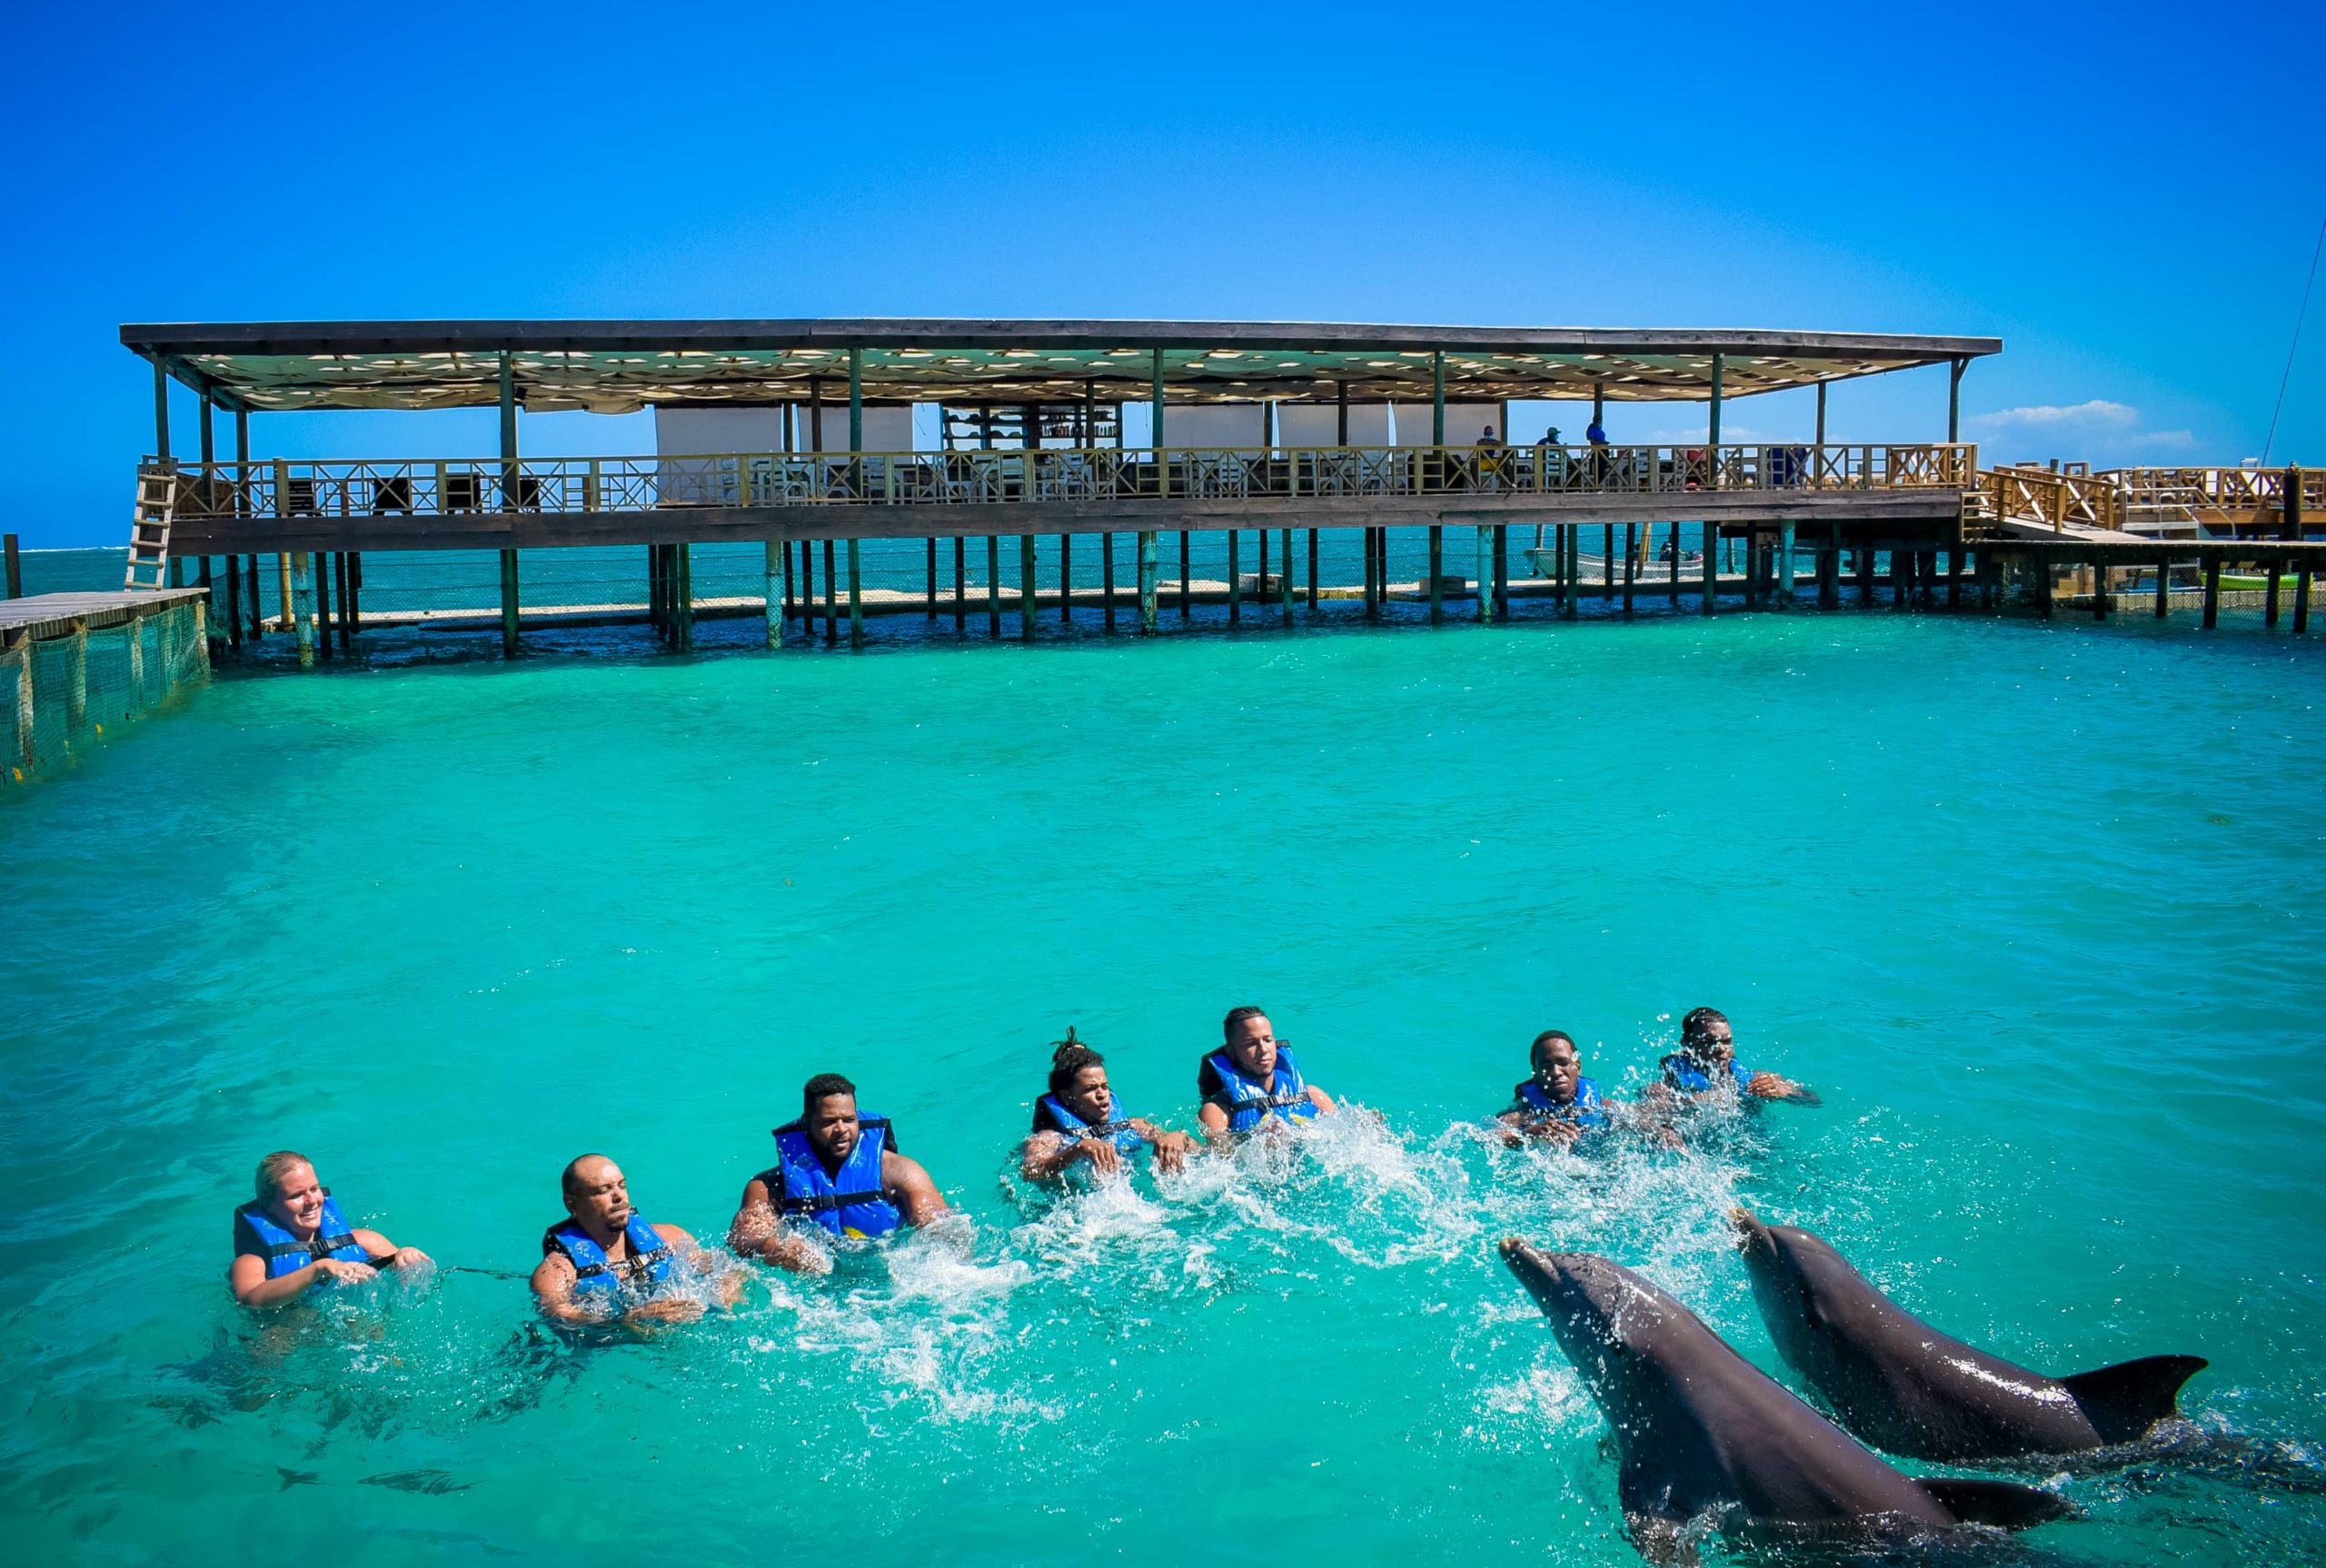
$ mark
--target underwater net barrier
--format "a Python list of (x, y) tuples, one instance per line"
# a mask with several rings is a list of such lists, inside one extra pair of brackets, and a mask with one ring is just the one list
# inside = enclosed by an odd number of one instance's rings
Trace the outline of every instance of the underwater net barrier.
[[(119, 726), (171, 700), (182, 688), (206, 676), (210, 670), (202, 597), (198, 590), (98, 595), (59, 594), (1, 602), (0, 688), (13, 695), (6, 742), (9, 779), (20, 783), (66, 766), (77, 752), (104, 737), (108, 726)], [(109, 600), (102, 606), (73, 603), (84, 600)]]

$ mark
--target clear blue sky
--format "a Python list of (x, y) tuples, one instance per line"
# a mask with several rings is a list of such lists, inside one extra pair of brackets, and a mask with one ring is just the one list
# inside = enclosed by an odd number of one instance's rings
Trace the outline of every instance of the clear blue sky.
[[(1496, 8), (1130, 7), (15, 7), (0, 28), (2, 288), (14, 335), (0, 406), (0, 524), (38, 547), (124, 540), (134, 460), (152, 443), (150, 371), (117, 345), (123, 321), (494, 316), (1090, 315), (1597, 325), (1758, 326), (1997, 334), (2008, 346), (1965, 380), (1966, 432), (1994, 457), (2225, 462), (2260, 454), (2326, 198), (2326, 104), (2315, 89), (2326, 7)], [(261, 454), (489, 451), (491, 414), (258, 416)], [(1943, 371), (1836, 387), (1834, 439), (1917, 439), (1943, 432)], [(2314, 300), (2271, 457), (2326, 462), (2326, 301)], [(639, 422), (548, 414), (525, 420), (528, 451), (651, 451)], [(1728, 431), (1804, 433), (1808, 401), (1794, 394), (1733, 404)], [(1702, 405), (1621, 409), (1617, 440), (1701, 429)]]

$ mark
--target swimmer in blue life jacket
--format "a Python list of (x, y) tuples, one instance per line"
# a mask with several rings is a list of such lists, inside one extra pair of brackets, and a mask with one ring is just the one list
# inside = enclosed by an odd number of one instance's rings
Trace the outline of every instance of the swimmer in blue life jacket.
[(1331, 1096), (1306, 1080), (1290, 1051), (1275, 1038), (1268, 1017), (1257, 1007), (1238, 1007), (1225, 1015), (1223, 1047), (1203, 1057), (1198, 1072), (1199, 1119), (1208, 1137), (1297, 1125), (1337, 1108)]
[(802, 1116), (774, 1129), (779, 1162), (748, 1182), (729, 1235), (732, 1250), (797, 1273), (823, 1273), (831, 1267), (828, 1255), (799, 1231), (801, 1226), (820, 1227), (834, 1239), (878, 1237), (906, 1225), (921, 1226), (947, 1212), (949, 1206), (922, 1166), (893, 1150), (887, 1117), (859, 1115), (854, 1084), (837, 1073), (811, 1077), (804, 1086)]
[(740, 1295), (742, 1279), (731, 1265), (725, 1270), (680, 1226), (647, 1223), (630, 1202), (624, 1172), (608, 1156), (589, 1153), (569, 1163), (560, 1183), (568, 1217), (548, 1227), (542, 1237), (542, 1257), (529, 1281), (542, 1315), (560, 1324), (588, 1324), (616, 1318), (633, 1324), (686, 1322), (702, 1315), (705, 1305), (694, 1296), (670, 1290), (686, 1275), (716, 1275), (713, 1295), (721, 1307), (731, 1307)]
[(1735, 1060), (1732, 1026), (1725, 1015), (1708, 1007), (1698, 1007), (1683, 1017), (1681, 1049), (1661, 1059), (1661, 1088), (1670, 1094), (1695, 1097), (1733, 1092), (1750, 1098), (1791, 1100), (1812, 1105), (1820, 1104), (1818, 1097), (1805, 1087), (1769, 1071), (1750, 1071)]
[(1614, 1103), (1604, 1099), (1593, 1080), (1582, 1074), (1580, 1054), (1571, 1036), (1562, 1030), (1549, 1029), (1536, 1037), (1529, 1049), (1531, 1077), (1514, 1086), (1512, 1106), (1496, 1118), (1506, 1129), (1506, 1141), (1515, 1145), (1522, 1138), (1535, 1138), (1571, 1145), (1585, 1134), (1608, 1130), (1614, 1124)]
[(1201, 1146), (1185, 1133), (1166, 1129), (1150, 1121), (1124, 1116), (1112, 1092), (1102, 1056), (1077, 1039), (1071, 1027), (1066, 1040), (1056, 1045), (1047, 1093), (1035, 1103), (1032, 1130), (1021, 1151), (1021, 1172), (1030, 1181), (1061, 1176), (1078, 1160), (1096, 1175), (1111, 1175), (1124, 1169), (1127, 1162), (1151, 1149), (1157, 1168), (1176, 1174)]
[(266, 1155), (257, 1166), (254, 1200), (234, 1210), (234, 1252), (228, 1280), (236, 1302), (247, 1307), (273, 1306), (293, 1299), (318, 1285), (358, 1285), (374, 1279), (380, 1270), (425, 1265), (432, 1261), (417, 1248), (399, 1247), (379, 1232), (348, 1225), (329, 1189), (320, 1186), (312, 1163), (297, 1152), (284, 1150)]

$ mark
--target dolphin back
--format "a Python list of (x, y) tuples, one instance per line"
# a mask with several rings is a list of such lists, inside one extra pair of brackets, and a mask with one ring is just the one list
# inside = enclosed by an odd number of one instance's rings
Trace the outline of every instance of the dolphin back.
[(2058, 1380), (2109, 1444), (2135, 1441), (2157, 1423), (2177, 1414), (2177, 1395), (2187, 1380), (2210, 1364), (2203, 1358), (2191, 1355), (2165, 1355), (2136, 1359), (2071, 1375)]
[(2009, 1530), (2021, 1530), (2073, 1514), (2073, 1507), (2056, 1494), (2013, 1483), (1959, 1477), (1919, 1477), (1914, 1484), (1961, 1523)]

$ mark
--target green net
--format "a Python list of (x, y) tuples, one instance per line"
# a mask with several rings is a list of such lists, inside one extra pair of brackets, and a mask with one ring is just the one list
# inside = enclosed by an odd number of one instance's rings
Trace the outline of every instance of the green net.
[(0, 657), (0, 688), (11, 695), (6, 746), (9, 780), (23, 782), (69, 765), (75, 757), (117, 728), (169, 700), (209, 671), (202, 614), (190, 600), (117, 626), (22, 640)]

